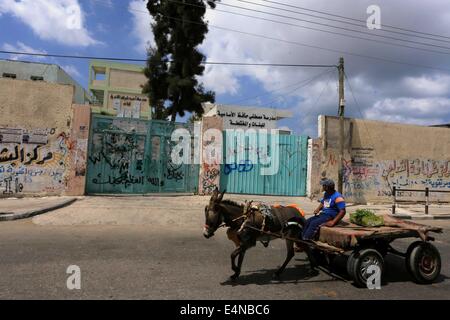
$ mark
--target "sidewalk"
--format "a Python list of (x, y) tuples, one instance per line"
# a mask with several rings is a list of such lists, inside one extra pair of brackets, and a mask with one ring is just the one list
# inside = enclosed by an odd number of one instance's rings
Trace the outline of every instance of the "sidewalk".
[(450, 205), (440, 205), (434, 204), (429, 206), (429, 213), (427, 216), (425, 213), (425, 207), (423, 204), (411, 205), (399, 205), (397, 206), (395, 215), (392, 215), (392, 204), (387, 204), (385, 205), (350, 205), (348, 208), (348, 212), (352, 213), (359, 209), (368, 209), (373, 211), (377, 214), (388, 214), (400, 219), (417, 220), (447, 219), (450, 219)]
[(42, 198), (12, 198), (0, 199), (0, 221), (8, 221), (27, 218), (62, 208), (71, 204), (77, 200), (77, 198), (71, 197), (44, 197)]
[[(210, 196), (196, 196), (180, 195), (170, 197), (166, 195), (144, 196), (100, 196), (70, 197), (58, 197), (7, 199), (0, 199), (0, 221), (11, 220), (33, 217), (33, 223), (44, 225), (144, 225), (148, 224), (162, 226), (187, 227), (196, 227), (204, 225), (204, 208), (209, 202)], [(300, 197), (260, 196), (256, 195), (226, 194), (224, 198), (240, 202), (251, 201), (285, 205), (293, 203), (298, 204), (305, 212), (309, 218), (320, 203), (316, 200)], [(395, 217), (405, 219), (417, 220), (450, 219), (450, 205), (431, 205), (429, 209), (429, 215), (424, 215), (424, 205), (402, 205), (396, 209)], [(358, 209), (369, 209), (378, 214), (391, 214), (391, 205), (358, 205), (348, 204), (346, 219)]]

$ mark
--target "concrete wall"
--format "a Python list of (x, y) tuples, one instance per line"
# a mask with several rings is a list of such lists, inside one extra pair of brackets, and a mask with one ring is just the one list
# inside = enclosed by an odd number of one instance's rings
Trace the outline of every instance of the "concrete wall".
[(66, 191), (66, 195), (82, 195), (85, 193), (86, 183), (86, 179), (88, 142), (90, 126), (90, 119), (91, 111), (89, 105), (72, 105), (73, 113), (73, 117), (71, 133), (71, 141), (73, 142), (71, 152), (72, 163), (68, 177), (68, 183)]
[[(351, 202), (365, 203), (392, 202), (392, 186), (407, 189), (423, 189), (427, 187), (433, 190), (450, 190), (450, 130), (446, 128), (427, 127), (347, 118), (345, 122), (345, 133), (343, 166), (344, 196)], [(320, 162), (319, 171), (316, 167), (312, 176), (333, 178), (337, 183), (339, 163), (339, 118), (320, 116), (319, 121), (320, 134), (315, 153), (315, 161)], [(424, 193), (402, 192), (401, 198), (407, 200), (424, 200)], [(449, 194), (432, 194), (432, 200), (450, 201)]]
[[(202, 132), (201, 145), (201, 151), (199, 179), (199, 193), (204, 195), (211, 194), (214, 189), (220, 187), (220, 161), (212, 163), (205, 163), (205, 157), (209, 156), (205, 154), (207, 146), (214, 142), (213, 141), (212, 137), (205, 137), (205, 132), (210, 129), (217, 129), (221, 134), (223, 129), (223, 121), (221, 117), (217, 116), (212, 117), (206, 117), (202, 118), (202, 127), (201, 134)], [(214, 141), (217, 143), (218, 141)]]
[(110, 87), (121, 88), (138, 89), (142, 87), (147, 81), (146, 76), (141, 72), (137, 72), (126, 70), (111, 69), (110, 74)]
[[(10, 197), (56, 195), (66, 194), (70, 190), (69, 179), (74, 175), (74, 152), (77, 141), (72, 138), (72, 128), (74, 121), (72, 103), (74, 92), (74, 87), (70, 85), (50, 84), (52, 83), (5, 79), (0, 79), (0, 111), (2, 115), (0, 119), (0, 197)], [(81, 133), (79, 137), (85, 137)]]

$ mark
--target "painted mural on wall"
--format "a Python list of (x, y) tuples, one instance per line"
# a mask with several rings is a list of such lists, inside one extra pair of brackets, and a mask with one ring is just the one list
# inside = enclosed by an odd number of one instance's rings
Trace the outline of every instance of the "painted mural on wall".
[[(450, 190), (450, 159), (446, 160), (426, 159), (422, 158), (374, 161), (374, 150), (370, 148), (356, 148), (352, 150), (352, 159), (348, 160), (344, 159), (343, 167), (344, 171), (343, 177), (345, 197), (362, 198), (368, 195), (379, 197), (392, 197), (392, 187), (408, 189), (423, 189), (427, 187), (434, 190)], [(418, 196), (418, 193), (408, 192), (403, 192), (398, 195), (409, 197)], [(439, 197), (439, 194), (433, 194), (434, 197)]]
[(70, 158), (72, 146), (67, 133), (58, 133), (55, 128), (30, 130), (19, 128), (0, 128), (0, 197), (10, 197), (19, 196), (27, 194), (59, 194), (65, 189), (70, 163)]

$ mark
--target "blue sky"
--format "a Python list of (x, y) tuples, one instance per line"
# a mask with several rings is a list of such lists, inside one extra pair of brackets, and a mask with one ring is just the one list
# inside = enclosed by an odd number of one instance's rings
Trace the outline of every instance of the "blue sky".
[[(294, 27), (211, 10), (206, 13), (211, 26), (202, 50), (210, 61), (275, 63), (336, 64), (341, 55), (345, 57), (347, 73), (356, 102), (347, 83), (346, 89), (347, 115), (362, 118), (425, 125), (450, 122), (450, 78), (449, 55), (430, 52), (329, 34), (337, 28), (321, 27), (322, 32), (303, 28), (317, 25), (298, 21), (300, 11), (291, 14), (298, 26)], [(146, 11), (145, 2), (136, 0), (0, 0), (0, 47), (4, 50), (79, 55), (117, 57), (145, 58), (146, 48), (151, 41), (150, 18)], [(322, 114), (336, 115), (338, 106), (337, 91), (337, 74), (333, 70), (294, 68), (208, 66), (202, 80), (207, 88), (216, 91), (218, 103), (234, 103), (244, 105), (257, 105), (290, 110), (295, 117), (280, 122), (280, 126), (287, 126), (299, 134), (317, 136), (317, 115)], [(383, 0), (378, 2), (381, 9), (382, 23), (432, 33), (448, 35), (450, 16), (450, 3), (444, 0), (418, 1), (395, 1)], [(283, 3), (332, 13), (363, 20), (367, 18), (366, 10), (372, 1), (360, 0), (282, 0)], [(0, 58), (41, 61), (59, 64), (79, 82), (87, 88), (88, 60), (16, 57), (0, 53)], [(219, 5), (217, 9), (278, 20), (272, 16)], [(450, 42), (425, 40), (431, 46), (403, 43), (426, 49), (436, 45), (449, 48), (440, 51), (450, 50)], [(262, 8), (236, 0), (221, 0), (226, 5), (236, 5), (254, 10)], [(310, 21), (345, 26), (337, 22), (309, 17)], [(287, 14), (284, 10), (264, 8), (268, 13)], [(359, 31), (387, 35), (381, 31), (369, 31), (363, 27)], [(418, 41), (417, 37), (409, 36), (402, 39)], [(260, 36), (245, 35), (238, 31), (249, 32)], [(218, 26), (236, 30), (232, 31), (215, 28)], [(342, 32), (348, 35), (357, 35), (360, 33)], [(364, 55), (380, 59), (363, 58)], [(398, 44), (402, 41), (390, 41)]]

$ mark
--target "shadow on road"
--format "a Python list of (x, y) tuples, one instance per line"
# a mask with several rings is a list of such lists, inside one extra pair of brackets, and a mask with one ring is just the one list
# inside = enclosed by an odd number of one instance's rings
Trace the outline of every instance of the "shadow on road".
[(298, 265), (294, 267), (288, 267), (278, 279), (273, 279), (273, 275), (277, 269), (266, 269), (249, 271), (248, 274), (242, 275), (236, 280), (232, 280), (230, 279), (220, 284), (222, 285), (229, 285), (233, 286), (254, 284), (261, 285), (289, 284), (314, 283), (336, 281), (334, 278), (319, 280), (312, 280), (312, 278), (316, 277), (321, 273), (317, 270), (312, 270), (308, 264), (303, 265)]
[[(389, 283), (408, 282), (413, 282), (412, 277), (406, 269), (405, 263), (405, 259), (401, 257), (393, 255), (388, 255), (385, 260), (385, 270), (384, 274), (385, 274), (382, 285), (388, 285)], [(445, 275), (441, 274), (434, 283), (436, 284), (441, 283), (450, 278)]]

